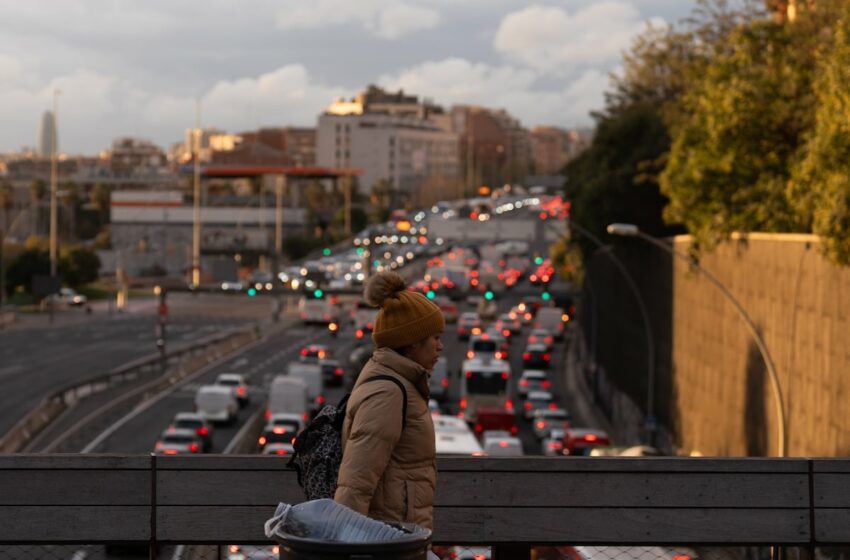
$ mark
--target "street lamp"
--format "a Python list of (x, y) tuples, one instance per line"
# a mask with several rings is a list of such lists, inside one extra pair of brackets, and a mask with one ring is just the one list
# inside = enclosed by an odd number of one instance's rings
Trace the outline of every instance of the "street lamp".
[(607, 226), (607, 230), (609, 234), (630, 237), (638, 237), (664, 250), (674, 256), (683, 260), (693, 267), (720, 291), (739, 313), (754, 340), (767, 368), (774, 395), (774, 399), (778, 421), (778, 453), (780, 457), (786, 457), (786, 421), (781, 387), (774, 363), (765, 343), (752, 320), (739, 302), (723, 284), (713, 275), (698, 264), (694, 259), (683, 253), (677, 251), (660, 240), (643, 232), (634, 224), (614, 223)]
[(655, 348), (653, 335), (646, 306), (634, 280), (623, 262), (611, 251), (611, 247), (604, 245), (600, 239), (588, 230), (574, 221), (569, 219), (569, 227), (576, 230), (596, 245), (601, 252), (607, 255), (619, 270), (635, 298), (640, 311), (646, 337), (647, 349), (647, 384), (645, 428), (648, 445), (655, 445), (654, 434), (656, 430), (657, 423), (654, 411)]

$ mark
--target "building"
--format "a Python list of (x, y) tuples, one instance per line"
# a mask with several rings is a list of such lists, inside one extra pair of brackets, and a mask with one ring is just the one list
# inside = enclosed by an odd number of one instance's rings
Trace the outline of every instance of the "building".
[(37, 139), (37, 155), (44, 158), (50, 158), (54, 150), (54, 141), (58, 143), (58, 138), (55, 120), (53, 113), (46, 110), (43, 114), (39, 124)]
[(549, 126), (536, 126), (531, 130), (530, 135), (532, 159), (532, 167), (536, 175), (541, 176), (557, 175), (562, 173), (564, 166), (573, 159), (589, 145), (589, 135), (575, 129), (566, 130)]
[(148, 140), (125, 137), (114, 140), (111, 148), (102, 152), (100, 157), (105, 167), (113, 178), (128, 178), (133, 177), (138, 178), (162, 175), (168, 173), (167, 160), (166, 155), (163, 150)]
[(403, 93), (388, 93), (373, 85), (352, 100), (336, 99), (319, 118), (316, 134), (316, 163), (321, 166), (362, 168), (365, 172), (360, 178), (360, 191), (366, 193), (379, 181), (384, 180), (406, 200), (415, 206), (430, 203), (441, 198), (454, 197), (458, 191), (460, 176), (459, 143), (457, 133), (442, 126), (431, 116), (443, 114), (441, 108)]

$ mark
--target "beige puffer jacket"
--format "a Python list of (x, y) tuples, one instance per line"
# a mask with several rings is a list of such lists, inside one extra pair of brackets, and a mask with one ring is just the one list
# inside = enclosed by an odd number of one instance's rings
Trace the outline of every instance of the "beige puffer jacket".
[[(378, 348), (363, 369), (349, 399), (342, 432), (343, 454), (335, 500), (359, 512), (380, 520), (412, 522), (431, 529), (433, 525), (433, 508), (436, 480), (436, 457), (434, 428), (427, 402), (429, 394), (428, 373), (425, 368), (388, 348)], [(395, 376), (405, 385), (408, 400), (406, 426), (402, 432), (402, 393), (396, 384), (388, 380), (379, 380), (364, 384), (364, 379), (381, 374)]]

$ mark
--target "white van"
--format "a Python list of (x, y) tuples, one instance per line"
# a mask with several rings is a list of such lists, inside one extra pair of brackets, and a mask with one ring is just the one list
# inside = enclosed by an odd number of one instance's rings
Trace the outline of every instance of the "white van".
[(448, 393), (449, 381), (447, 359), (444, 357), (439, 357), (430, 376), (429, 384), (430, 388), (430, 397), (438, 401), (444, 401)]
[(290, 377), (303, 380), (307, 388), (308, 402), (309, 408), (316, 410), (320, 409), (325, 404), (324, 387), (321, 366), (317, 363), (312, 363), (290, 362), (287, 370)]
[(270, 419), (273, 414), (288, 413), (299, 414), (305, 421), (308, 417), (308, 387), (303, 379), (286, 375), (279, 375), (274, 377), (271, 383), (269, 391), (268, 403), (266, 411), (266, 419)]
[(239, 406), (231, 387), (219, 385), (204, 385), (197, 390), (195, 401), (196, 412), (202, 416), (206, 421), (215, 422), (228, 423), (235, 419)]

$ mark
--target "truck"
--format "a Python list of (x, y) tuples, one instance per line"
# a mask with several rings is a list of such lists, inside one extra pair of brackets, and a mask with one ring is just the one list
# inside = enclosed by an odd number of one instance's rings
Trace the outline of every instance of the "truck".
[(230, 387), (219, 385), (204, 385), (198, 388), (195, 398), (195, 404), (196, 412), (209, 422), (226, 423), (232, 422), (236, 417), (238, 410), (238, 404), (235, 395)]
[(314, 323), (327, 325), (333, 323), (339, 324), (341, 311), (335, 298), (310, 298), (303, 296), (299, 301), (299, 311), (301, 320), (308, 325)]
[(321, 366), (317, 363), (290, 362), (287, 369), (287, 373), (290, 377), (303, 380), (307, 388), (308, 407), (314, 410), (319, 410), (325, 403), (324, 386)]
[(308, 387), (303, 379), (286, 375), (278, 375), (273, 378), (270, 386), (267, 406), (265, 416), (268, 421), (274, 414), (287, 413), (299, 414), (305, 421), (309, 419), (308, 406)]

